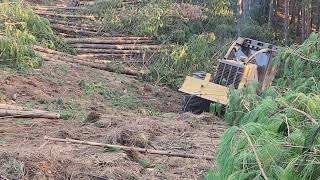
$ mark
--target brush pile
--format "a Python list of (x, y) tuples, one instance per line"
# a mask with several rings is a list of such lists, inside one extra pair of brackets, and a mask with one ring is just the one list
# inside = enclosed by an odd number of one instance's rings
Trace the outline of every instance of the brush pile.
[(320, 128), (319, 124), (320, 118), (320, 66), (316, 64), (320, 63), (320, 39), (318, 35), (314, 33), (300, 46), (294, 46), (290, 48), (284, 48), (280, 50), (276, 58), (276, 62), (280, 68), (279, 77), (276, 81), (274, 86), (263, 92), (258, 96), (256, 92), (258, 86), (254, 85), (241, 91), (235, 91), (230, 94), (230, 105), (227, 110), (226, 117), (226, 121), (234, 126), (227, 130), (221, 143), (217, 157), (217, 167), (208, 175), (207, 179), (309, 179), (318, 179), (320, 175), (320, 141), (319, 136)]

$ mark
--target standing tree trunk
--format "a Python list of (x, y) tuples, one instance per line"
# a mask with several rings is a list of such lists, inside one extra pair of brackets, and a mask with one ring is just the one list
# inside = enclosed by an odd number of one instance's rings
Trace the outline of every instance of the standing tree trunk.
[(274, 0), (270, 0), (269, 7), (269, 12), (268, 25), (271, 27), (273, 27), (274, 13)]
[(237, 0), (237, 32), (238, 36), (241, 36), (242, 28), (244, 22), (243, 21), (243, 0)]
[(306, 21), (304, 20), (306, 19), (305, 14), (305, 0), (302, 0), (301, 11), (301, 37), (302, 43), (305, 39), (306, 32), (305, 27), (306, 27), (305, 24)]
[(307, 5), (306, 12), (306, 37), (308, 37), (312, 30), (312, 26), (311, 21), (312, 23), (311, 19), (312, 15), (312, 2), (311, 0), (307, 0), (306, 7)]
[(296, 14), (297, 16), (296, 12), (297, 6), (297, 1), (295, 0), (291, 0), (289, 4), (289, 12), (291, 12), (290, 19), (290, 24), (292, 24), (296, 22), (296, 16), (297, 18)]
[(318, 15), (315, 17), (319, 17), (317, 19), (317, 22), (318, 20), (316, 30), (318, 30), (320, 36), (320, 7), (319, 3), (320, 5), (320, 0), (317, 0), (316, 3), (317, 4), (318, 4), (316, 15)]
[(244, 20), (244, 24), (247, 24), (250, 18), (250, 10), (251, 0), (243, 0), (243, 10)]
[(285, 0), (285, 18), (284, 22), (285, 38), (285, 45), (288, 46), (288, 38), (289, 22), (289, 0)]

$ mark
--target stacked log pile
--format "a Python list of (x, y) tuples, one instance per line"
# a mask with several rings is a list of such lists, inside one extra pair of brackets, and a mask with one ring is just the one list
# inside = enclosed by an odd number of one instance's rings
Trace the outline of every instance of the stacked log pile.
[[(35, 6), (33, 8), (34, 12), (49, 19), (52, 29), (56, 30), (63, 38), (64, 36), (66, 42), (77, 51), (79, 58), (104, 59), (113, 60), (136, 63), (137, 62), (143, 62), (145, 61), (135, 61), (138, 59), (148, 59), (148, 57), (161, 50), (161, 46), (156, 44), (155, 39), (151, 37), (140, 37), (128, 36), (118, 33), (109, 33), (102, 31), (100, 27), (96, 25), (94, 25), (96, 17), (91, 15), (79, 15), (79, 11), (85, 10), (85, 7), (73, 7), (51, 6)], [(126, 3), (133, 3), (137, 1), (126, 1)], [(89, 2), (95, 2), (94, 0)]]
[(76, 49), (80, 57), (100, 59), (104, 59), (108, 58), (115, 59), (120, 59), (118, 58), (125, 59), (129, 60), (130, 59), (139, 57), (140, 58), (153, 53), (157, 52), (161, 49), (161, 45), (154, 45), (154, 39), (149, 37), (133, 37), (119, 36), (117, 37), (91, 38), (66, 38), (65, 41), (72, 47)]
[(119, 65), (115, 66), (112, 61), (100, 60), (88, 59), (68, 54), (53, 50), (45, 48), (38, 46), (34, 46), (34, 48), (35, 52), (45, 60), (48, 61), (61, 61), (69, 63), (78, 64), (85, 66), (86, 66), (97, 69), (104, 70), (111, 72), (115, 72), (128, 75), (140, 76), (143, 75), (143, 72), (130, 68)]

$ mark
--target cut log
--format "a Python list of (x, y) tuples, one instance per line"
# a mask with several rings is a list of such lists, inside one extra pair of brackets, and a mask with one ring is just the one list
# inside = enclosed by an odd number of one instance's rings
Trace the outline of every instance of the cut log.
[[(51, 24), (51, 27), (57, 30), (59, 30), (69, 32), (73, 32), (72, 30), (80, 30), (89, 31), (91, 33), (95, 33), (99, 32), (98, 30), (92, 27), (92, 28), (75, 25), (69, 25), (63, 24), (53, 23), (55, 24)], [(79, 32), (74, 32), (76, 33), (77, 33)]]
[(135, 44), (150, 43), (155, 42), (151, 39), (147, 39), (147, 37), (143, 38), (137, 37), (107, 37), (105, 38), (66, 38), (65, 41), (66, 42), (70, 44), (80, 43), (95, 44)]
[(65, 56), (63, 56), (55, 54), (49, 54), (37, 51), (36, 51), (40, 56), (46, 60), (51, 61), (54, 59), (56, 60), (68, 62), (81, 64), (82, 62), (85, 66), (86, 64), (84, 63), (88, 63), (105, 64), (109, 64), (115, 62), (113, 61), (107, 60), (89, 59), (77, 58), (79, 57), (75, 56), (73, 58)]
[(60, 33), (58, 34), (64, 38), (69, 38), (78, 37), (76, 35), (72, 34), (62, 33)]
[(0, 109), (0, 110), (0, 117), (13, 117), (30, 118), (41, 118), (54, 119), (58, 119), (60, 118), (60, 114), (46, 111), (38, 110), (25, 111), (21, 110), (2, 109)]
[[(97, 57), (103, 57), (104, 59), (113, 57), (114, 58), (125, 58), (130, 56), (130, 54), (86, 54), (75, 56), (65, 53), (49, 49), (34, 45), (33, 48), (35, 50), (39, 52), (41, 52), (49, 54), (57, 55), (69, 58), (71, 59), (75, 59), (83, 61), (88, 61), (93, 62), (95, 58), (96, 59), (100, 59)], [(105, 64), (105, 63), (106, 62), (102, 63)], [(111, 62), (113, 61), (108, 61)]]
[(179, 152), (181, 153), (175, 152), (165, 151), (149, 149), (132, 147), (117, 145), (108, 144), (92, 142), (87, 141), (83, 141), (71, 139), (65, 139), (53, 138), (45, 136), (44, 139), (48, 141), (59, 142), (87, 145), (100, 147), (109, 148), (113, 148), (120, 149), (126, 151), (136, 151), (142, 153), (153, 154), (169, 156), (175, 157), (190, 158), (198, 159), (213, 160), (213, 156), (206, 156), (202, 155), (190, 154)]
[(32, 6), (31, 8), (34, 10), (49, 11), (63, 10), (72, 11), (80, 11), (87, 10), (87, 8), (83, 7), (74, 7), (58, 6)]
[(120, 36), (116, 37), (115, 36), (111, 37), (107, 37), (100, 39), (102, 38), (82, 38), (70, 39), (66, 39), (69, 41), (74, 42), (72, 41), (79, 42), (94, 42), (98, 40), (154, 40), (154, 38), (152, 37), (147, 37), (131, 36)]
[[(79, 53), (107, 53), (111, 54), (109, 53), (116, 54), (140, 54), (146, 52), (148, 51), (137, 50), (124, 50), (108, 49), (92, 49), (80, 48), (76, 48), (76, 51)], [(151, 51), (149, 50), (148, 50), (149, 53)]]
[(74, 27), (70, 26), (66, 26), (61, 24), (51, 24), (51, 27), (56, 30), (60, 32), (63, 32), (77, 34), (85, 36), (112, 36), (108, 33), (102, 33), (95, 31), (87, 30), (83, 30), (76, 28), (78, 27), (72, 26)]
[[(103, 3), (103, 1), (100, 2), (95, 0), (93, 1), (80, 1), (80, 4), (88, 6), (99, 5), (99, 3)], [(137, 0), (135, 1), (123, 1), (122, 4), (125, 5), (133, 5), (141, 3), (143, 1)]]
[[(111, 63), (114, 61), (106, 60), (101, 60), (89, 58), (85, 58), (68, 54), (66, 53), (61, 52), (49, 49), (38, 46), (37, 47), (36, 45), (32, 48), (36, 51), (41, 53), (42, 51), (42, 53), (55, 55), (57, 56), (64, 57), (68, 58), (72, 60), (72, 59), (82, 61), (86, 61), (95, 63), (106, 64)], [(60, 57), (56, 57), (58, 58)]]
[(118, 58), (123, 59), (127, 59), (132, 57), (135, 55), (129, 54), (80, 54), (82, 55), (77, 55), (77, 57), (81, 58), (90, 59), (94, 58), (95, 59), (109, 59), (111, 58), (120, 59)]
[(161, 46), (159, 45), (152, 45), (132, 44), (123, 44), (119, 45), (101, 44), (70, 44), (71, 47), (78, 48), (102, 49), (109, 49), (126, 50), (136, 50), (153, 49), (161, 49)]
[[(73, 56), (73, 55), (61, 52), (46, 48), (44, 48), (40, 46), (35, 45), (34, 44), (33, 49), (37, 51), (46, 53), (50, 54), (54, 54), (62, 56), (71, 57), (69, 58), (73, 58), (76, 56)], [(83, 58), (82, 60), (84, 60)]]
[(66, 21), (59, 20), (53, 19), (48, 19), (50, 23), (55, 24), (61, 24), (69, 26), (74, 26), (88, 28), (94, 29), (95, 27), (94, 25), (88, 24), (84, 24), (80, 22)]
[(77, 15), (61, 14), (46, 12), (35, 10), (34, 9), (34, 13), (38, 14), (39, 15), (49, 16), (53, 17), (64, 18), (81, 19), (96, 20), (96, 17), (94, 16)]
[(108, 65), (112, 63), (107, 64), (100, 64), (92, 62), (79, 59), (67, 58), (69, 57), (58, 55), (45, 53), (40, 51), (36, 51), (44, 60), (49, 61), (61, 61), (78, 64), (90, 67), (97, 69), (104, 70), (111, 72), (115, 72), (128, 75), (140, 76), (144, 74), (144, 72), (131, 69), (132, 68), (125, 67), (118, 65), (119, 66)]

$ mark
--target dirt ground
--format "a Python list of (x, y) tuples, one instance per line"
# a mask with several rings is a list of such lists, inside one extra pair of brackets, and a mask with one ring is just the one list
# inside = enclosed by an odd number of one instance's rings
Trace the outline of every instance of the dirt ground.
[[(211, 114), (194, 115), (189, 113), (182, 113), (180, 101), (182, 94), (168, 88), (148, 83), (136, 77), (130, 76), (94, 69), (88, 67), (60, 62), (45, 62), (42, 68), (28, 73), (19, 73), (13, 70), (0, 68), (0, 103), (14, 104), (29, 109), (40, 109), (60, 113), (63, 118), (58, 120), (42, 119), (14, 118), (0, 118), (0, 180), (15, 179), (53, 180), (66, 179), (74, 180), (79, 179), (87, 180), (124, 179), (203, 179), (210, 168), (214, 165), (214, 161), (155, 155), (137, 153), (133, 151), (125, 152), (119, 149), (109, 149), (89, 146), (50, 142), (46, 143), (44, 137), (66, 138), (152, 149), (201, 155), (214, 156), (219, 141), (226, 127), (222, 120)], [(66, 4), (66, 1), (32, 1), (32, 5), (53, 5)]]
[(76, 139), (146, 148), (203, 155), (213, 155), (220, 138), (225, 128), (224, 123), (220, 119), (209, 114), (195, 115), (180, 112), (180, 94), (170, 89), (145, 83), (133, 77), (97, 70), (82, 66), (59, 63), (46, 62), (43, 67), (35, 72), (27, 74), (20, 74), (7, 70), (0, 70), (0, 95), (2, 103), (11, 103), (27, 107), (48, 110), (66, 114), (65, 120), (33, 119), (22, 118), (18, 119), (0, 119), (0, 174), (9, 179), (202, 179), (214, 162), (203, 160), (133, 153), (128, 153), (118, 150), (60, 143), (49, 143), (44, 146), (44, 136)]

